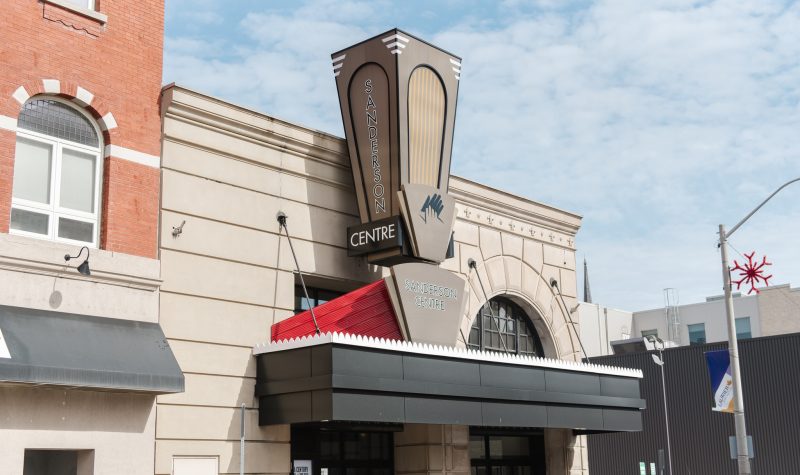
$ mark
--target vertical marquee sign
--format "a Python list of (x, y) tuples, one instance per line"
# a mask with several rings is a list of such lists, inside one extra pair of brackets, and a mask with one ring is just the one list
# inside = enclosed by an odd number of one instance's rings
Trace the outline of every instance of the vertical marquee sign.
[(412, 261), (441, 262), (446, 258), (455, 216), (455, 200), (447, 194), (461, 59), (396, 28), (332, 55), (333, 65), (362, 224), (348, 229), (347, 242), (350, 255), (367, 254), (369, 261), (381, 265), (391, 265)]

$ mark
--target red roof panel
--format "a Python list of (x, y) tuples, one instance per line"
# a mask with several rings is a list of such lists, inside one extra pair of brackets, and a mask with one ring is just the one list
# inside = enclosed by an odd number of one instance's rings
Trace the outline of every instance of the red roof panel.
[[(395, 313), (387, 290), (385, 281), (382, 279), (313, 308), (321, 333), (337, 332), (388, 339), (403, 340)], [(310, 309), (275, 324), (271, 328), (272, 342), (316, 334)]]

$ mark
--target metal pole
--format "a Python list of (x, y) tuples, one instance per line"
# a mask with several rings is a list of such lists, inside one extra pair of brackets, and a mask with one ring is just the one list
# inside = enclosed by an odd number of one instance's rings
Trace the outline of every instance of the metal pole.
[(667, 455), (669, 470), (669, 475), (673, 475), (671, 452), (671, 445), (667, 401), (665, 381), (665, 363), (663, 354), (664, 343), (662, 339), (659, 351), (661, 362), (660, 369), (661, 367), (662, 392), (665, 415), (665, 423), (667, 439)]
[(725, 226), (721, 224), (719, 228), (719, 243), (721, 258), (727, 320), (730, 364), (732, 375), (732, 383), (734, 394), (734, 417), (738, 467), (738, 475), (750, 475), (751, 471), (747, 441), (747, 434), (745, 420), (745, 414), (738, 349), (738, 342), (735, 325), (735, 319), (727, 251), (727, 236)]
[(245, 459), (245, 405), (246, 404), (242, 403), (241, 408), (241, 414), (240, 437), (240, 475), (244, 475)]

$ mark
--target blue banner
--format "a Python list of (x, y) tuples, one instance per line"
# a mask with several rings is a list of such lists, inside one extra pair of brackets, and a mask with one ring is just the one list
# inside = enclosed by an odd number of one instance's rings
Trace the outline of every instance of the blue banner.
[(733, 382), (730, 367), (729, 351), (726, 349), (715, 351), (705, 352), (711, 383), (711, 387), (714, 398), (714, 407), (711, 409), (715, 411), (734, 413), (734, 393)]

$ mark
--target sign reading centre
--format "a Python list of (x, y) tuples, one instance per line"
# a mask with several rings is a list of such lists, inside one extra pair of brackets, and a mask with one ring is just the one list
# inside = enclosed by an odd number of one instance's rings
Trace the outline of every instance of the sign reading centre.
[(355, 226), (349, 227), (347, 231), (347, 244), (349, 256), (356, 256), (399, 247), (403, 245), (403, 226), (399, 216), (394, 216), (389, 218)]
[[(447, 194), (461, 59), (396, 28), (331, 55), (348, 146), (361, 224), (347, 229), (349, 255), (366, 254), (370, 263), (389, 266), (401, 263), (419, 261), (438, 263), (446, 259), (455, 215), (455, 201)], [(386, 226), (391, 217), (402, 221), (395, 238)]]

